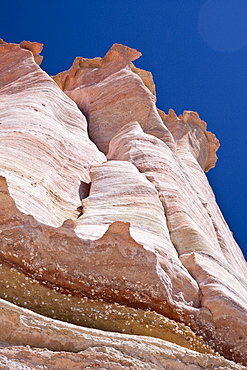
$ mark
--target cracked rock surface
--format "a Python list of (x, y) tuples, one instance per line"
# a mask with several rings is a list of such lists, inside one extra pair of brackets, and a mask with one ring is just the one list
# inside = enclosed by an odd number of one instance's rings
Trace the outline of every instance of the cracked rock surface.
[(150, 73), (137, 68), (131, 63), (141, 55), (135, 50), (119, 44), (114, 45), (104, 58), (87, 59), (77, 58), (70, 69), (51, 78), (39, 66), (42, 60), (39, 54), (43, 46), (37, 43), (23, 42), (19, 45), (0, 41), (0, 311), (2, 326), (0, 330), (0, 364), (2, 369), (38, 369), (42, 366), (51, 369), (91, 368), (114, 369), (189, 369), (243, 369), (247, 362), (247, 309), (246, 263), (218, 207), (204, 172), (215, 166), (218, 141), (195, 112), (186, 111), (178, 117), (172, 109), (167, 114), (156, 109), (155, 87)]

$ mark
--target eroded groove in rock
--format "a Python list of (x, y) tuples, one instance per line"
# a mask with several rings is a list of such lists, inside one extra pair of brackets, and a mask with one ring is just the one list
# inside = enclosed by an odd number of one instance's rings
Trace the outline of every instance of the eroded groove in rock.
[[(190, 326), (194, 325), (193, 318), (195, 307), (198, 303), (198, 288), (194, 281), (184, 268), (173, 250), (174, 258), (171, 259), (172, 249), (168, 259), (162, 253), (148, 248), (134, 240), (130, 233), (130, 224), (122, 221), (113, 222), (102, 237), (92, 241), (80, 238), (74, 232), (75, 223), (71, 220), (67, 220), (61, 227), (55, 228), (39, 223), (31, 216), (25, 215), (16, 209), (14, 202), (9, 195), (4, 178), (0, 178), (1, 182), (0, 202), (5, 205), (0, 210), (0, 216), (2, 223), (0, 237), (1, 248), (0, 253), (0, 262), (16, 267), (32, 277), (51, 287), (59, 287), (63, 292), (75, 295), (101, 299), (110, 302), (117, 302), (121, 304), (148, 309), (149, 308), (183, 322), (189, 313), (193, 313), (189, 320)], [(143, 176), (130, 164), (126, 162), (126, 167), (132, 167), (141, 178), (143, 182), (150, 187), (152, 192), (156, 191)], [(183, 283), (180, 279), (182, 273)], [(152, 237), (155, 239), (155, 232)]]
[(91, 185), (91, 182), (88, 183), (81, 181), (79, 188), (79, 196), (81, 201), (86, 198), (88, 197)]
[[(140, 126), (136, 121), (125, 126), (111, 141), (109, 147), (108, 160), (127, 160), (134, 164), (155, 186), (158, 191), (160, 199), (164, 207), (171, 239), (178, 251), (182, 263), (197, 282), (203, 295), (202, 307), (196, 314), (198, 319), (198, 329), (203, 331), (210, 343), (214, 343), (216, 349), (229, 358), (233, 358), (237, 361), (245, 361), (246, 356), (247, 304), (245, 275), (246, 267), (240, 249), (232, 259), (225, 250), (227, 245), (234, 245), (232, 234), (226, 229), (226, 225), (213, 197), (206, 196), (212, 192), (199, 163), (195, 162), (195, 157), (187, 154), (188, 150), (184, 144), (181, 158), (177, 158), (164, 142), (143, 132)], [(211, 222), (213, 218), (222, 232), (222, 238), (219, 242), (214, 223)], [(207, 199), (207, 207), (213, 212), (210, 216), (202, 201), (203, 197)], [(194, 255), (197, 262), (191, 260), (190, 255)], [(203, 195), (200, 189), (206, 189)], [(187, 170), (188, 166), (194, 170)], [(206, 313), (203, 307), (208, 308)], [(238, 268), (243, 265), (243, 270)], [(239, 335), (239, 331), (245, 334)]]
[(0, 85), (0, 132), (1, 136), (0, 155), (0, 174), (6, 177), (10, 191), (19, 209), (28, 214), (32, 214), (38, 221), (55, 226), (60, 226), (65, 219), (77, 217), (76, 209), (80, 203), (78, 189), (81, 181), (90, 182), (89, 173), (90, 166), (104, 161), (105, 157), (88, 138), (86, 119), (71, 100), (60, 90), (54, 82), (35, 62), (31, 51), (27, 50), (28, 45), (31, 49), (36, 45), (29, 44), (23, 48), (19, 45), (2, 43), (0, 47), (1, 72), (3, 76)]
[[(218, 342), (216, 347), (219, 352), (223, 353), (227, 358), (232, 358), (237, 362), (244, 362), (246, 357), (247, 319), (247, 315), (246, 311), (247, 303), (246, 289), (242, 285), (240, 280), (236, 277), (218, 260), (205, 254), (195, 252), (182, 255), (180, 258), (184, 265), (197, 281), (202, 293), (202, 307), (207, 307), (211, 312), (213, 320), (213, 334), (211, 339), (208, 343)], [(199, 320), (201, 319), (199, 313)]]
[[(130, 233), (136, 242), (143, 245), (143, 252), (136, 250), (133, 245), (131, 249), (122, 250), (123, 258), (121, 257), (122, 262), (121, 273), (128, 281), (144, 282), (143, 291), (147, 291), (147, 285), (151, 286), (154, 282), (160, 286), (160, 294), (159, 305), (155, 305), (156, 310), (173, 318), (180, 318), (181, 307), (198, 307), (200, 303), (197, 285), (180, 263), (176, 252), (171, 243), (162, 206), (155, 188), (131, 163), (120, 161), (110, 161), (101, 165), (92, 167), (90, 175), (92, 183), (89, 197), (83, 201), (83, 214), (78, 221), (75, 231), (79, 237), (97, 239), (105, 232), (111, 223), (117, 220), (130, 223)], [(151, 264), (147, 270), (155, 270), (153, 277), (149, 276), (145, 268), (136, 268), (135, 265), (142, 254), (146, 255)], [(138, 298), (139, 304), (146, 302), (143, 293)], [(109, 263), (113, 266), (119, 257), (113, 257)], [(119, 274), (117, 266), (114, 276)], [(154, 301), (156, 295), (153, 291), (152, 295)], [(150, 302), (152, 309), (154, 307)]]
[[(181, 322), (185, 323), (227, 358), (247, 364), (246, 301), (246, 263), (221, 214), (204, 173), (215, 165), (218, 142), (214, 135), (206, 131), (206, 125), (195, 112), (185, 111), (179, 118), (171, 109), (167, 115), (155, 107), (155, 88), (150, 73), (137, 69), (132, 63), (140, 54), (137, 50), (115, 44), (104, 58), (87, 59), (77, 58), (69, 70), (54, 77), (62, 92), (50, 77), (39, 68), (41, 44), (24, 42), (19, 45), (0, 42), (0, 92), (1, 96), (0, 111), (0, 190), (0, 297), (11, 300), (15, 305), (2, 301), (0, 314), (3, 319), (0, 334), (5, 342), (36, 345), (58, 351), (83, 351), (86, 366), (91, 366), (93, 359), (110, 366), (115, 362), (119, 368), (181, 369), (192, 368), (242, 368), (210, 353), (200, 354), (211, 350)], [(51, 354), (47, 351), (9, 347), (6, 353), (2, 347), (0, 351), (10, 368), (21, 352), (26, 365), (29, 357), (31, 369), (35, 362), (33, 354), (39, 355), (40, 365), (55, 369), (63, 355), (73, 367), (81, 356), (64, 352)], [(155, 336), (176, 342), (176, 344), (157, 339), (96, 331), (46, 318), (16, 306), (20, 304), (45, 315), (106, 330)], [(191, 351), (181, 346), (196, 349)]]
[[(136, 309), (116, 304), (107, 303), (102, 300), (83, 298), (76, 296), (62, 294), (55, 285), (52, 289), (39, 283), (39, 281), (29, 277), (14, 268), (4, 264), (0, 264), (0, 297), (21, 307), (27, 308), (42, 315), (81, 326), (122, 333), (156, 337), (202, 353), (208, 353), (215, 354), (211, 348), (199, 337), (195, 335), (191, 329), (183, 324), (178, 323), (154, 312)], [(24, 344), (24, 342), (18, 343), (18, 333), (15, 338), (13, 333), (13, 339), (8, 343), (17, 344)], [(7, 339), (4, 333), (0, 334), (0, 342)], [(31, 346), (31, 343), (25, 342)], [(14, 330), (10, 328), (9, 331)]]
[[(59, 358), (63, 361), (68, 361), (71, 366), (79, 361), (81, 366), (85, 364), (89, 365), (98, 360), (101, 365), (106, 361), (106, 366), (111, 364), (111, 360), (115, 360), (117, 366), (122, 365), (124, 369), (129, 369), (128, 365), (132, 365), (139, 369), (162, 369), (166, 368), (183, 370), (188, 368), (188, 363), (196, 369), (220, 369), (224, 368), (231, 369), (244, 369), (241, 365), (237, 365), (221, 357), (210, 354), (210, 349), (202, 344), (200, 349), (205, 353), (199, 353), (166, 341), (155, 338), (148, 337), (144, 337), (99, 331), (99, 330), (83, 328), (66, 323), (41, 316), (30, 311), (16, 306), (6, 301), (0, 300), (0, 317), (2, 325), (1, 337), (1, 341), (9, 344), (20, 345), (24, 342), (33, 347), (33, 349), (20, 347), (0, 347), (0, 355), (4, 355), (4, 359), (0, 357), (0, 361), (17, 360), (17, 356), (23, 360), (28, 360), (32, 363), (37, 363), (38, 358), (41, 364), (50, 364), (50, 366), (55, 366)], [(47, 348), (53, 351), (53, 355), (48, 350), (43, 351), (34, 347)], [(113, 356), (119, 352), (121, 353), (121, 357), (117, 356)], [(59, 357), (57, 351), (66, 351), (61, 353)], [(180, 327), (177, 333), (179, 337)]]
[[(190, 136), (195, 125), (201, 125), (198, 115), (193, 112), (189, 112), (177, 118), (171, 111), (165, 119), (167, 126), (173, 134), (178, 150), (178, 154), (183, 163), (189, 180), (193, 185), (194, 192), (200, 200), (207, 213), (208, 218), (211, 220), (223, 258), (217, 258), (211, 253), (198, 253), (192, 249), (187, 253), (181, 255), (180, 258), (183, 264), (197, 281), (202, 293), (202, 305), (210, 309), (212, 314), (219, 340), (219, 347), (225, 347), (225, 352), (228, 352), (228, 357), (232, 357), (232, 350), (235, 354), (235, 360), (239, 361), (238, 352), (245, 353), (247, 345), (246, 338), (247, 338), (246, 325), (247, 320), (246, 307), (247, 307), (246, 282), (247, 271), (246, 262), (229, 229), (218, 207), (213, 193), (203, 173), (197, 165), (193, 158), (188, 152), (194, 152), (192, 147), (195, 142)], [(212, 153), (215, 149), (211, 148), (207, 160), (208, 163), (212, 163)], [(217, 145), (214, 139), (212, 145)], [(186, 128), (182, 132), (182, 127)]]
[[(185, 112), (183, 116), (177, 117), (172, 110), (166, 117), (165, 120), (166, 124), (173, 134), (176, 143), (178, 155), (182, 162), (189, 180), (194, 191), (197, 195), (213, 225), (220, 249), (226, 259), (233, 268), (232, 273), (234, 270), (245, 276), (247, 273), (247, 269), (246, 262), (225, 221), (215, 200), (213, 192), (204, 174), (193, 158), (198, 157), (196, 154), (192, 155), (194, 151), (193, 144), (194, 143), (196, 149), (199, 145), (195, 145), (196, 140), (191, 136), (194, 131), (194, 126), (203, 126), (203, 120), (201, 124), (198, 115), (194, 112)], [(212, 148), (218, 145), (215, 138), (212, 142), (212, 146), (205, 158), (209, 163), (213, 163), (215, 161), (213, 153), (216, 150)], [(181, 127), (185, 128), (183, 132)], [(244, 277), (244, 284), (246, 280)], [(205, 164), (206, 167), (210, 166)]]
[(170, 237), (177, 250), (179, 255), (191, 250), (197, 250), (212, 253), (217, 257), (221, 257), (221, 251), (217, 239), (214, 228), (203, 205), (191, 185), (185, 170), (179, 158), (169, 148), (164, 142), (143, 132), (138, 122), (132, 122), (124, 127), (110, 142), (109, 152), (107, 156), (108, 160), (127, 160), (134, 164), (138, 169), (142, 173), (153, 183), (158, 192), (159, 196), (165, 210)]
[[(134, 67), (130, 62), (138, 58), (141, 54), (135, 50), (115, 43), (103, 59), (99, 58), (91, 60), (80, 58), (76, 58), (73, 65), (68, 71), (62, 72), (54, 78), (63, 91), (73, 100), (87, 117), (89, 124), (89, 131), (90, 137), (100, 150), (107, 154), (109, 141), (118, 131), (122, 127), (127, 123), (138, 120), (144, 131), (163, 138), (173, 149), (174, 143), (171, 135), (162, 121), (155, 105), (156, 98), (150, 90), (144, 85), (145, 79), (142, 72)], [(152, 89), (151, 77), (146, 84)], [(140, 76), (144, 78), (143, 82)]]

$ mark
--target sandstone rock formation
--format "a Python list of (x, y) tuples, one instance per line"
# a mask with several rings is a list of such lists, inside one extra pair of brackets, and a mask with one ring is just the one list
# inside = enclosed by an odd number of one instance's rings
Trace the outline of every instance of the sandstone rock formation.
[[(243, 369), (245, 368), (221, 357), (209, 353), (205, 354), (197, 352), (167, 341), (145, 336), (128, 335), (85, 328), (54, 320), (36, 314), (28, 310), (13, 305), (7, 302), (1, 301), (1, 309), (0, 314), (2, 325), (2, 340), (6, 341), (9, 345), (0, 347), (0, 359), (1, 369), (38, 369), (44, 367), (51, 369), (91, 369), (95, 368), (108, 369), (140, 369), (158, 370), (168, 369), (184, 370), (190, 365), (190, 369)], [(177, 327), (177, 335), (181, 334)], [(28, 345), (22, 346), (24, 341)]]
[(0, 332), (0, 363), (3, 369), (17, 368), (23, 364), (32, 369), (45, 365), (52, 369), (87, 368), (100, 367), (106, 369), (185, 369), (189, 363), (191, 369), (242, 369), (247, 363), (247, 308), (246, 263), (217, 205), (211, 188), (204, 173), (215, 165), (218, 141), (195, 112), (186, 111), (178, 118), (172, 109), (166, 114), (156, 109), (154, 84), (150, 73), (136, 68), (132, 62), (141, 55), (136, 50), (115, 44), (104, 58), (87, 59), (77, 58), (69, 70), (52, 78), (39, 68), (41, 45), (36, 43), (7, 44), (1, 40), (0, 47), (0, 191), (0, 297), (2, 328)]
[(76, 209), (80, 203), (80, 196), (78, 191), (81, 181), (86, 183), (90, 182), (89, 172), (90, 166), (104, 161), (105, 157), (88, 138), (86, 120), (82, 113), (77, 109), (75, 104), (60, 91), (49, 76), (43, 71), (38, 66), (34, 61), (32, 52), (27, 50), (26, 42), (24, 50), (21, 45), (1, 43), (0, 47), (1, 53), (1, 67), (2, 77), (0, 81), (1, 97), (1, 174), (6, 176), (11, 194), (15, 200), (19, 209), (34, 216), (39, 221), (54, 226), (59, 226), (67, 218), (76, 217), (78, 213)]

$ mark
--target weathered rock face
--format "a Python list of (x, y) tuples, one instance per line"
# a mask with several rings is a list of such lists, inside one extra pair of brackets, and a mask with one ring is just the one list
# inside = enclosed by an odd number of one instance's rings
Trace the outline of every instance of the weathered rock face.
[[(111, 140), (108, 159), (119, 159), (131, 161), (155, 186), (158, 191), (164, 209), (171, 240), (179, 255), (179, 259), (196, 281), (199, 288), (200, 305), (196, 313), (199, 327), (207, 315), (208, 322), (202, 331), (218, 341), (218, 351), (225, 340), (228, 345), (245, 351), (246, 325), (246, 264), (237, 250), (236, 244), (220, 213), (206, 178), (200, 167), (196, 165), (194, 156), (187, 155), (176, 157), (163, 142), (142, 132), (138, 123), (129, 123)], [(238, 325), (238, 332), (234, 331)], [(232, 250), (232, 255), (228, 254)], [(187, 320), (187, 324), (192, 325)]]
[(38, 221), (54, 226), (59, 226), (66, 218), (76, 218), (79, 213), (75, 210), (80, 204), (79, 188), (82, 181), (86, 183), (90, 182), (89, 171), (91, 165), (100, 163), (105, 160), (104, 156), (89, 139), (87, 133), (87, 123), (85, 118), (72, 101), (66, 97), (48, 75), (38, 67), (34, 60), (32, 52), (20, 45), (0, 43), (2, 77), (0, 81), (1, 96), (0, 103), (1, 140), (0, 153), (0, 165), (1, 175), (5, 176), (8, 182), (10, 192), (14, 199), (19, 209), (28, 214), (32, 214)]
[(96, 144), (100, 150), (107, 154), (109, 142), (118, 131), (122, 127), (127, 123), (137, 120), (145, 132), (151, 133), (159, 137), (164, 137), (173, 147), (173, 143), (170, 133), (164, 125), (155, 105), (156, 98), (146, 86), (152, 87), (151, 77), (146, 77), (146, 85), (143, 82), (141, 78), (142, 74), (138, 71), (133, 72), (131, 61), (137, 59), (141, 54), (135, 50), (125, 47), (121, 45), (115, 44), (103, 59), (97, 58), (97, 66), (94, 60), (91, 62), (82, 58), (76, 58), (74, 64), (68, 71), (60, 73), (54, 79), (66, 94), (76, 102), (78, 106), (86, 116), (89, 123), (89, 133), (90, 137)]
[[(188, 363), (195, 368), (244, 368), (216, 355), (211, 348), (232, 361), (247, 364), (247, 309), (246, 263), (221, 214), (204, 172), (215, 165), (218, 142), (214, 135), (206, 131), (206, 125), (195, 112), (186, 112), (178, 117), (171, 109), (167, 115), (156, 108), (153, 81), (150, 73), (135, 68), (131, 62), (141, 55), (135, 50), (115, 44), (104, 58), (87, 59), (77, 58), (71, 68), (53, 78), (57, 83), (39, 68), (41, 45), (36, 43), (7, 44), (2, 41), (0, 47), (0, 138), (0, 300), (3, 329), (0, 333), (0, 341), (6, 344), (0, 351), (3, 368), (10, 369), (24, 362), (31, 369), (41, 364), (61, 369), (61, 359), (66, 359), (65, 368), (71, 368), (78, 363), (85, 368), (99, 364), (105, 368), (162, 369), (186, 369)], [(47, 350), (13, 347), (13, 345), (39, 347)]]
[[(188, 363), (191, 369), (236, 369), (240, 370), (245, 368), (221, 357), (213, 355), (208, 352), (200, 353), (168, 341), (145, 336), (128, 335), (85, 328), (54, 320), (36, 314), (28, 310), (13, 305), (7, 302), (1, 301), (1, 308), (0, 315), (2, 326), (2, 339), (9, 343), (13, 343), (13, 346), (0, 346), (0, 363), (2, 369), (38, 369), (43, 367), (62, 370), (99, 368), (104, 369), (130, 369), (161, 370), (165, 369), (174, 370), (183, 370), (188, 369)], [(177, 336), (186, 333), (177, 326), (176, 331)], [(28, 346), (21, 346), (24, 341)]]

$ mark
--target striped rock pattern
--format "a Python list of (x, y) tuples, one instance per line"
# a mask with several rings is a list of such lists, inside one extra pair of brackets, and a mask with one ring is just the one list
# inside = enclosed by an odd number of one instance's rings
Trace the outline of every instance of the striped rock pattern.
[[(131, 62), (141, 55), (136, 50), (115, 44), (104, 58), (87, 59), (77, 58), (69, 70), (52, 78), (39, 68), (41, 45), (36, 43), (7, 44), (1, 40), (0, 47), (0, 136), (0, 303), (4, 330), (0, 331), (0, 362), (6, 369), (24, 364), (31, 369), (43, 365), (61, 369), (62, 360), (69, 369), (83, 363), (84, 368), (101, 365), (105, 368), (162, 369), (185, 369), (189, 363), (192, 368), (239, 369), (244, 368), (225, 359), (247, 364), (247, 312), (246, 263), (217, 205), (211, 188), (204, 173), (215, 165), (218, 141), (195, 112), (186, 111), (179, 118), (171, 109), (167, 115), (156, 108), (154, 84), (150, 73), (136, 68)], [(24, 346), (39, 347), (34, 350)]]

